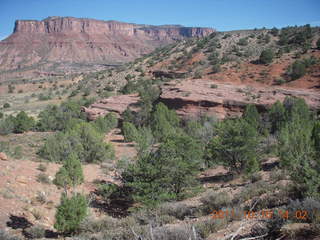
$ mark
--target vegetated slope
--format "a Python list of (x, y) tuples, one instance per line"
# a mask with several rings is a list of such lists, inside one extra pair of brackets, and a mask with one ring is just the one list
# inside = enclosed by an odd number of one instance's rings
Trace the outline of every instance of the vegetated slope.
[(115, 21), (102, 21), (98, 20), (68, 17), (50, 17), (41, 21), (31, 20), (17, 20), (15, 26), (13, 34), (4, 40), (0, 42), (0, 70), (8, 70), (5, 77), (12, 76), (12, 71), (27, 72), (33, 69), (33, 74), (48, 73), (46, 74), (67, 73), (74, 70), (83, 71), (88, 69), (93, 66), (101, 68), (106, 65), (127, 62), (152, 51), (157, 47), (165, 45), (181, 39), (193, 37), (203, 37), (215, 31), (210, 28), (198, 28), (186, 27), (175, 25), (156, 26), (126, 23)]
[[(210, 111), (222, 116), (237, 114), (248, 103), (254, 103), (260, 106), (269, 105), (277, 100), (281, 100), (287, 95), (304, 97), (308, 104), (314, 108), (319, 107), (318, 90), (320, 83), (320, 52), (316, 44), (319, 37), (319, 28), (312, 28), (308, 25), (301, 27), (288, 27), (280, 30), (276, 29), (267, 30), (267, 29), (224, 32), (215, 32), (204, 38), (184, 40), (157, 50), (120, 68), (97, 73), (94, 78), (87, 78), (80, 82), (79, 89), (95, 89), (101, 98), (107, 97), (120, 90), (120, 93), (135, 93), (147, 81), (160, 86), (162, 93), (159, 99), (165, 101), (170, 107), (178, 109), (183, 114), (187, 114)], [(102, 104), (109, 101), (104, 100), (96, 104)]]

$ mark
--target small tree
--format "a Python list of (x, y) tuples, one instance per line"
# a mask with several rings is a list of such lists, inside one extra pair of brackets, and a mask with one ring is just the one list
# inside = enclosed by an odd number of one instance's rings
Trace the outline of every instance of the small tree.
[(132, 123), (128, 122), (124, 122), (123, 124), (123, 128), (122, 128), (125, 141), (129, 142), (136, 141), (138, 137), (139, 134), (136, 128)]
[(226, 120), (220, 123), (217, 128), (217, 136), (215, 136), (209, 146), (211, 153), (211, 160), (215, 162), (220, 161), (224, 164), (228, 166), (233, 171), (240, 173), (246, 168), (250, 167), (256, 161), (257, 155), (256, 150), (258, 145), (257, 132), (255, 128), (253, 127), (246, 121), (242, 119), (237, 119), (233, 120)]
[(162, 103), (156, 104), (156, 108), (154, 114), (153, 112), (151, 124), (154, 136), (159, 139), (164, 140), (171, 134), (175, 132), (175, 128), (179, 125), (179, 119), (175, 111), (171, 110), (168, 109), (167, 106)]
[(70, 198), (68, 198), (66, 194), (63, 193), (61, 197), (61, 201), (59, 207), (58, 205), (55, 217), (56, 221), (54, 225), (54, 228), (58, 230), (60, 232), (67, 234), (73, 233), (79, 226), (83, 219), (86, 217), (87, 213), (88, 206), (86, 198), (82, 195), (78, 193), (74, 195)]
[(58, 186), (66, 188), (67, 186), (71, 186), (74, 187), (84, 182), (84, 179), (82, 167), (81, 163), (76, 153), (72, 152), (68, 157), (63, 164), (63, 165), (56, 174), (55, 178), (54, 183)]
[(246, 121), (252, 126), (256, 129), (258, 129), (260, 124), (260, 116), (255, 105), (251, 104), (248, 104), (246, 107), (245, 111), (243, 116)]
[(269, 114), (269, 119), (271, 126), (271, 133), (274, 133), (279, 131), (283, 125), (285, 121), (286, 118), (285, 113), (285, 109), (283, 105), (280, 101), (276, 101), (272, 106), (269, 111), (268, 116)]
[(16, 117), (14, 123), (15, 127), (14, 128), (14, 132), (17, 133), (22, 133), (29, 130), (35, 126), (35, 122), (33, 118), (28, 116), (24, 111), (21, 111)]
[(272, 62), (274, 55), (273, 51), (270, 49), (265, 49), (267, 50), (263, 50), (261, 53), (259, 60), (262, 64), (268, 64)]
[(301, 61), (296, 61), (289, 67), (289, 71), (288, 72), (292, 80), (295, 80), (305, 75), (306, 73), (306, 68), (305, 64)]

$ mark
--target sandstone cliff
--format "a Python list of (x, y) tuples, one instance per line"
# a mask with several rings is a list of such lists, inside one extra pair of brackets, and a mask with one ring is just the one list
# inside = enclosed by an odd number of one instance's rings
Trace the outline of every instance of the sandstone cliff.
[(142, 55), (150, 52), (157, 47), (165, 45), (181, 39), (193, 37), (203, 37), (215, 31), (209, 28), (196, 28), (177, 26), (178, 25), (155, 26), (134, 24), (114, 21), (102, 21), (98, 20), (68, 17), (50, 17), (41, 21), (33, 20), (16, 20), (13, 34), (4, 40), (0, 42), (0, 70), (18, 69), (22, 70), (27, 67), (38, 68), (42, 65), (42, 70), (47, 69), (52, 70), (54, 64), (59, 64), (63, 63), (68, 64), (72, 63), (79, 64), (113, 64), (119, 62), (126, 62)]

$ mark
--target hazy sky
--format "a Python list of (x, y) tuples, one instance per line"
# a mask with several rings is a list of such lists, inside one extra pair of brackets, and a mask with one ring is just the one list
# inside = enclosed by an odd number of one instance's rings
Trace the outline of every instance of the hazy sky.
[(248, 29), (265, 27), (270, 28), (274, 26), (278, 27), (282, 27), (290, 25), (303, 25), (309, 23), (312, 25), (320, 25), (320, 0), (0, 0), (0, 40), (12, 33), (15, 19), (33, 19), (40, 20), (49, 16), (65, 16), (84, 17), (105, 20), (115, 20), (136, 23), (152, 24), (156, 25), (167, 24), (181, 24), (187, 26), (194, 26), (213, 27), (220, 31), (239, 29)]

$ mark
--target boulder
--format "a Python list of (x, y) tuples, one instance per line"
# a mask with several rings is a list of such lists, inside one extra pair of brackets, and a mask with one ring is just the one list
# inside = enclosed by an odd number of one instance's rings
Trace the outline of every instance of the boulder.
[(0, 160), (4, 161), (8, 161), (8, 157), (7, 156), (4, 152), (0, 152)]

